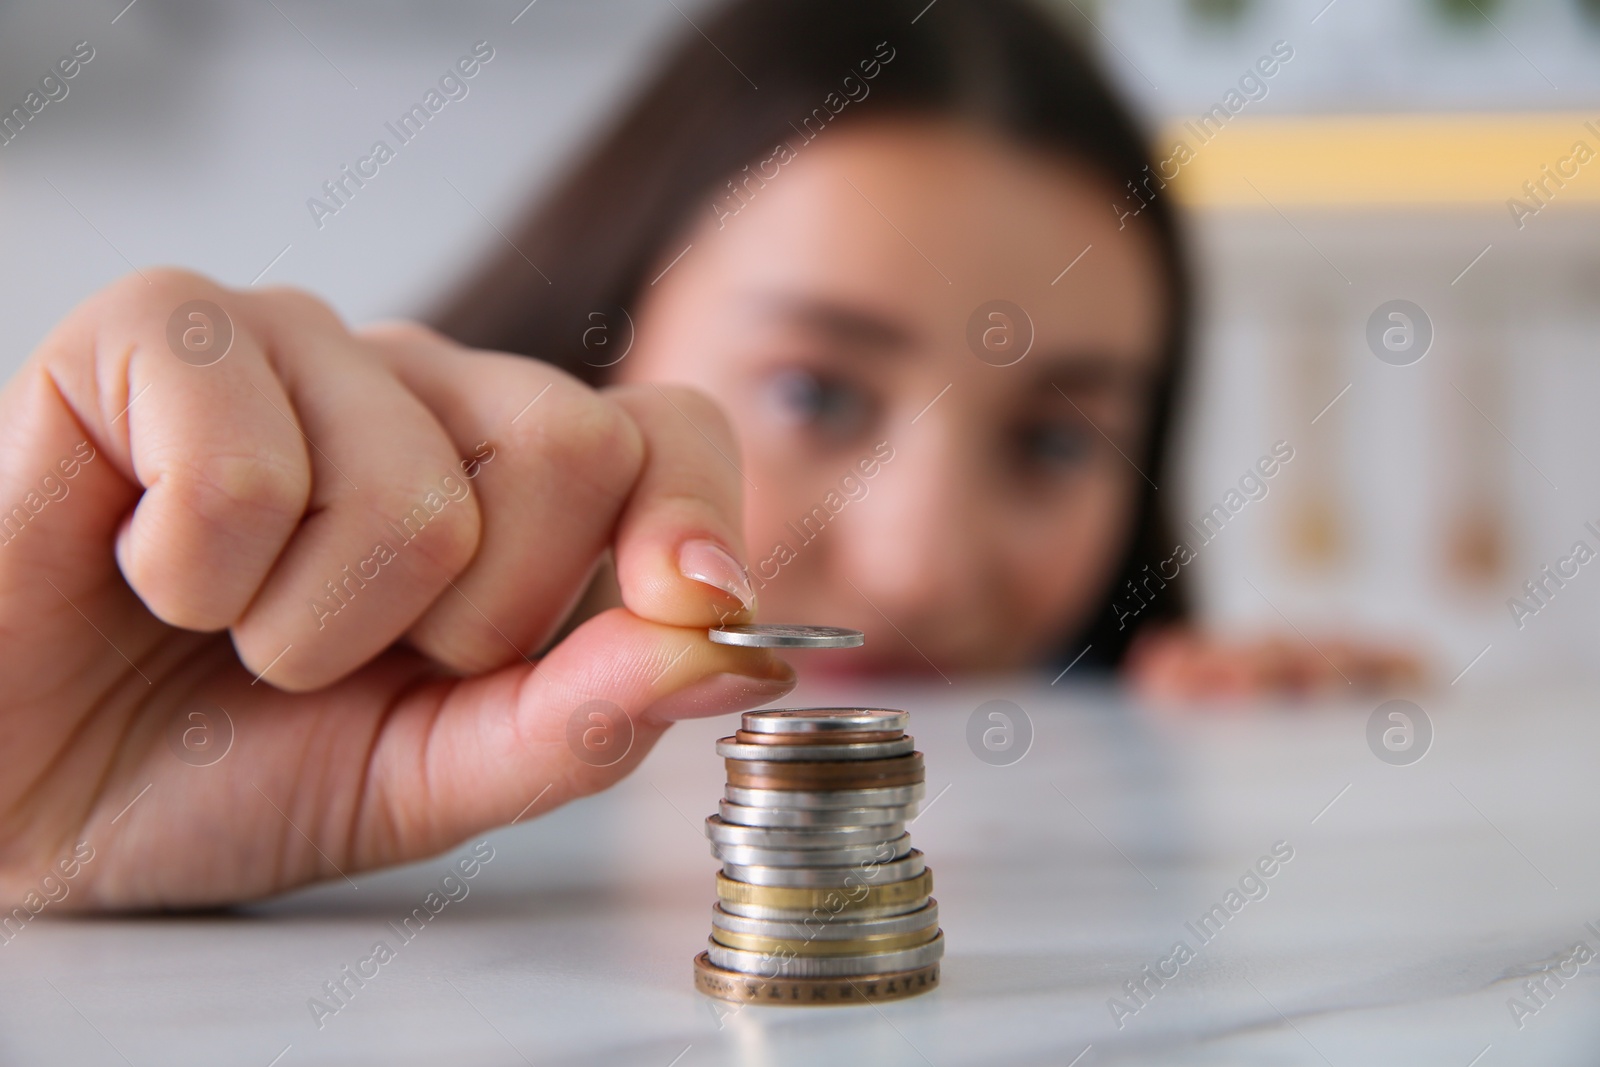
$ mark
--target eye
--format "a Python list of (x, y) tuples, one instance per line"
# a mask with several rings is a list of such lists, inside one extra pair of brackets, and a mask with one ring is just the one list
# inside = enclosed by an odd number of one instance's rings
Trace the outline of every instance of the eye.
[(1070, 470), (1082, 465), (1093, 457), (1096, 445), (1096, 433), (1091, 427), (1075, 421), (1047, 421), (1024, 426), (1019, 435), (1020, 458), (1027, 467), (1040, 469), (1047, 473)]
[(842, 378), (827, 376), (791, 367), (775, 374), (770, 381), (769, 393), (781, 417), (796, 425), (833, 439), (847, 439), (862, 433), (869, 423), (874, 405), (872, 396), (863, 388)]

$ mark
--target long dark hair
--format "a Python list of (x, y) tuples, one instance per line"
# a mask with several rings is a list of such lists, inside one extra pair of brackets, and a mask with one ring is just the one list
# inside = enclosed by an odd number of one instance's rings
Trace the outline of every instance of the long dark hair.
[[(839, 109), (837, 121), (895, 113), (960, 117), (1070, 157), (1101, 172), (1118, 191), (1133, 181), (1149, 194), (1151, 158), (1139, 128), (1088, 55), (1053, 20), (1023, 0), (735, 0), (685, 34), (618, 120), (543, 201), (507, 234), (510, 242), (483, 264), (432, 319), (437, 329), (469, 346), (535, 356), (599, 385), (609, 356), (584, 341), (614, 308), (630, 309), (675, 239), (719, 200), (732, 203), (728, 182), (748, 165), (772, 158), (776, 145), (807, 139)], [(1166, 196), (1157, 192), (1132, 222), (1155, 236), (1169, 309), (1162, 371), (1153, 391), (1150, 430), (1138, 467), (1154, 475), (1165, 452), (1190, 329), (1190, 287), (1175, 220)], [(1090, 644), (1085, 666), (1120, 662), (1134, 631), (1115, 609), (1120, 591), (1173, 550), (1155, 488), (1142, 479), (1133, 535), (1096, 619), (1063, 654), (1069, 658)], [(1137, 618), (1140, 624), (1182, 616), (1181, 588), (1165, 589)], [(870, 70), (888, 53), (861, 103), (838, 103)]]

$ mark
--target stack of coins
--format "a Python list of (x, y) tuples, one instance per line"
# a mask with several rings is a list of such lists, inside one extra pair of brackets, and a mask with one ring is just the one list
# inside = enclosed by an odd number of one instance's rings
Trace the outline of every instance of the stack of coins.
[(728, 772), (725, 799), (705, 824), (713, 855), (722, 861), (709, 948), (694, 960), (698, 989), (727, 1000), (782, 1004), (823, 1004), (895, 999), (935, 988), (944, 947), (930, 871), (904, 828), (925, 795), (923, 758), (904, 731), (909, 716), (903, 711), (868, 709), (787, 709), (746, 713), (739, 733), (717, 742)]

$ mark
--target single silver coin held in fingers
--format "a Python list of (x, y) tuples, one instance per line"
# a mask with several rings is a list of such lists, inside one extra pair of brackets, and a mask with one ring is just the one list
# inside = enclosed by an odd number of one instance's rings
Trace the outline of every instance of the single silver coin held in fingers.
[(727, 645), (763, 648), (838, 648), (857, 647), (864, 644), (864, 634), (857, 630), (835, 627), (782, 624), (747, 624), (716, 627), (709, 630), (711, 642)]

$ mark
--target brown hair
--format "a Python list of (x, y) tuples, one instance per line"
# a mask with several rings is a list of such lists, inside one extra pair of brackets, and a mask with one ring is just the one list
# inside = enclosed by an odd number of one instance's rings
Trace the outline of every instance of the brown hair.
[[(584, 346), (595, 315), (630, 308), (676, 238), (700, 212), (714, 213), (741, 168), (772, 156), (776, 145), (815, 136), (830, 123), (867, 115), (948, 115), (983, 124), (1024, 142), (1068, 155), (1104, 174), (1116, 188), (1147, 180), (1152, 161), (1137, 125), (1084, 51), (1054, 21), (1022, 0), (762, 0), (735, 0), (685, 33), (613, 126), (509, 234), (509, 240), (478, 269), (432, 319), (437, 329), (469, 346), (534, 356), (599, 385), (610, 357)], [(1135, 222), (1154, 234), (1169, 304), (1163, 370), (1153, 392), (1150, 428), (1139, 469), (1154, 474), (1168, 443), (1173, 404), (1190, 332), (1190, 287), (1175, 219), (1164, 195), (1147, 201)], [(1094, 647), (1084, 664), (1120, 661), (1133, 632), (1112, 610), (1119, 589), (1172, 550), (1156, 489), (1142, 480), (1134, 533), (1094, 623), (1062, 654), (1075, 657), (1086, 642)], [(1182, 615), (1181, 589), (1168, 589), (1137, 618), (1140, 624)], [(845, 94), (844, 78), (862, 81), (887, 54), (860, 103), (827, 107)]]

